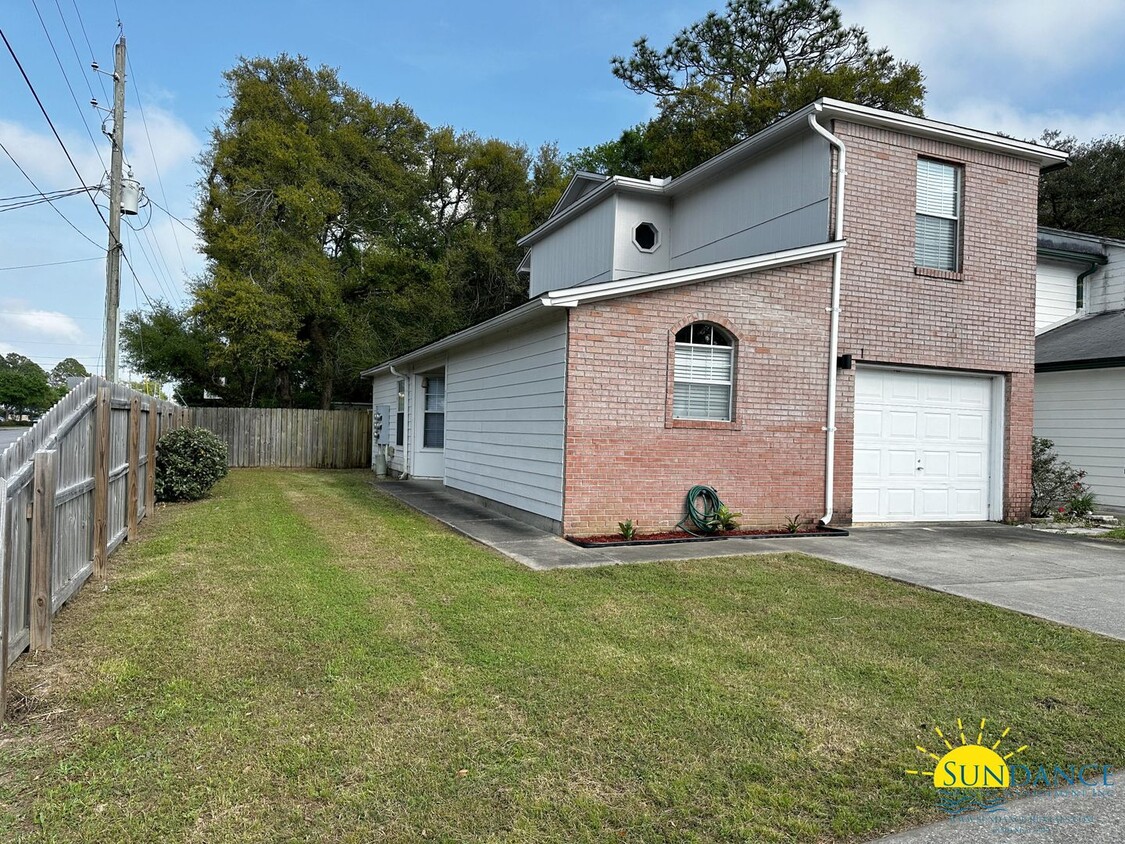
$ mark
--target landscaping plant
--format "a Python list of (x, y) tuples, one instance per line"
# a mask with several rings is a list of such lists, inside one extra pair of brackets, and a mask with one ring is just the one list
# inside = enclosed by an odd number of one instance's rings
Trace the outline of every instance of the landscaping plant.
[(797, 533), (802, 523), (801, 514), (796, 514), (796, 515), (787, 519), (786, 526), (786, 531), (791, 534)]
[(1033, 517), (1045, 517), (1053, 514), (1056, 518), (1081, 518), (1091, 513), (1094, 505), (1094, 495), (1083, 481), (1087, 473), (1060, 459), (1054, 451), (1054, 443), (1050, 439), (1033, 437), (1032, 490), (1031, 513)]
[(713, 525), (712, 530), (722, 532), (728, 532), (739, 528), (736, 519), (740, 518), (743, 514), (739, 512), (733, 512), (727, 505), (721, 505), (715, 512), (711, 520)]
[(228, 473), (226, 445), (212, 432), (201, 428), (182, 428), (170, 432), (161, 437), (157, 445), (155, 494), (158, 501), (193, 501), (205, 497), (217, 481)]
[(631, 518), (618, 523), (620, 534), (624, 540), (629, 541), (633, 540), (636, 535), (636, 526)]

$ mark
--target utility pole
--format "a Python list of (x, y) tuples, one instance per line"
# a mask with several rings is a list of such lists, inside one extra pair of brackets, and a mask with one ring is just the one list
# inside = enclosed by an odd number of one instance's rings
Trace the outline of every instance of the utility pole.
[(111, 383), (117, 380), (117, 342), (120, 287), (121, 242), (120, 237), (122, 209), (123, 147), (125, 106), (126, 42), (123, 34), (115, 45), (113, 126), (110, 177), (110, 198), (109, 241), (106, 265), (105, 350), (105, 376)]

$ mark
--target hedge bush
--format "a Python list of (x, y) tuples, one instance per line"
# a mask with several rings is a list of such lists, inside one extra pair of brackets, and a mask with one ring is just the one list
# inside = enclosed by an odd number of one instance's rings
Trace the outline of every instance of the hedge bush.
[(216, 482), (227, 474), (227, 447), (213, 432), (200, 428), (183, 428), (171, 431), (160, 438), (157, 448), (155, 493), (157, 501), (193, 501), (205, 497)]

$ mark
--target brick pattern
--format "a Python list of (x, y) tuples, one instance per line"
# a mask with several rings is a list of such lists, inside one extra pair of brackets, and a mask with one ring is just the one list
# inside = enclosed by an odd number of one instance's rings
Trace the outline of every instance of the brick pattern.
[[(810, 519), (822, 515), (828, 324), (832, 261), (824, 261), (583, 306), (570, 312), (564, 532), (579, 535), (612, 532), (619, 521), (632, 517), (644, 531), (671, 526), (683, 516), (685, 492), (694, 484), (709, 484), (750, 525), (777, 527), (797, 512)], [(1019, 519), (1028, 516), (1034, 363), (1034, 308), (1037, 169), (1032, 163), (838, 121), (834, 129), (848, 147), (844, 252), (839, 351), (866, 362), (1002, 373), (1006, 377), (1004, 518)], [(670, 420), (673, 334), (686, 323), (706, 319), (726, 326), (736, 337), (735, 417), (728, 425), (688, 426)], [(914, 273), (915, 163), (919, 154), (964, 165), (963, 264), (957, 275)], [(838, 372), (835, 523), (850, 522), (855, 370)]]
[[(1021, 160), (838, 121), (833, 129), (848, 148), (844, 235), (849, 239), (843, 262), (840, 352), (853, 354), (858, 361), (973, 370), (1002, 374), (1006, 377), (1004, 519), (1026, 519), (1030, 504), (1030, 445), (1033, 402), (1037, 165)], [(962, 224), (962, 265), (959, 274), (914, 273), (915, 166), (920, 155), (960, 164), (964, 168)], [(836, 513), (844, 522), (850, 518), (854, 370), (839, 373)]]
[[(570, 312), (564, 532), (585, 535), (615, 531), (619, 521), (632, 517), (644, 531), (673, 526), (684, 514), (684, 497), (692, 484), (712, 485), (731, 508), (744, 514), (743, 525), (777, 526), (797, 512), (811, 518), (822, 516), (827, 339), (831, 260), (720, 280), (580, 307)], [(735, 405), (733, 422), (696, 426), (671, 420), (670, 404), (675, 332), (684, 325), (701, 319), (724, 325), (735, 337)]]

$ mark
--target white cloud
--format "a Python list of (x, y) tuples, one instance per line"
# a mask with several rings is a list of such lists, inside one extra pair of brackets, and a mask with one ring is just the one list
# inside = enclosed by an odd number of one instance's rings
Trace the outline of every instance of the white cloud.
[[(16, 122), (0, 120), (0, 140), (31, 178), (45, 191), (79, 187), (78, 178), (53, 134), (32, 129)], [(64, 129), (60, 133), (86, 184), (98, 184), (104, 173), (104, 168), (88, 136), (69, 132)], [(33, 190), (5, 157), (0, 162), (0, 167), (5, 167), (5, 184), (25, 185), (28, 189), (18, 193), (29, 193)], [(109, 149), (108, 141), (102, 153), (108, 163)]]
[(981, 98), (967, 98), (947, 106), (928, 109), (928, 115), (939, 120), (986, 131), (999, 132), (1023, 140), (1038, 140), (1045, 129), (1058, 129), (1066, 136), (1073, 136), (1081, 140), (1120, 134), (1125, 126), (1125, 109), (1084, 114), (1064, 109), (1042, 108), (1021, 108), (1009, 102), (988, 100)]
[(84, 337), (83, 331), (74, 319), (60, 312), (40, 309), (31, 309), (19, 302), (4, 302), (3, 306), (4, 310), (0, 312), (0, 332), (16, 332), (49, 341), (66, 342), (77, 342)]

